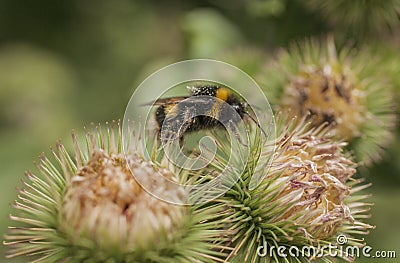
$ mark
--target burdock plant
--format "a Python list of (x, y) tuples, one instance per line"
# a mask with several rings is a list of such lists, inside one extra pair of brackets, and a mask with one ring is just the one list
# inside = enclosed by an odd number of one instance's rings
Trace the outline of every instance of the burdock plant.
[[(181, 186), (171, 187), (155, 180), (156, 171), (171, 181), (206, 181), (222, 170), (230, 149), (227, 142), (219, 144), (221, 149), (211, 166), (197, 172), (177, 170), (162, 156), (155, 156), (153, 162), (143, 159), (142, 137), (135, 135), (125, 156), (122, 152), (120, 128), (108, 127), (105, 134), (100, 127), (86, 134), (86, 148), (81, 147), (74, 133), (73, 137), (74, 155), (68, 154), (63, 145), (59, 143), (53, 152), (54, 162), (42, 155), (38, 166), (38, 173), (27, 172), (27, 178), (15, 204), (15, 214), (9, 217), (16, 223), (5, 237), (5, 243), (8, 247), (7, 257), (28, 256), (35, 262), (256, 262), (290, 260), (302, 261), (320, 257), (329, 262), (328, 254), (307, 254), (284, 259), (274, 251), (259, 255), (259, 246), (312, 246), (316, 247), (335, 243), (337, 234), (345, 234), (349, 240), (348, 245), (362, 246), (364, 241), (358, 237), (367, 233), (370, 226), (362, 221), (368, 217), (368, 204), (363, 201), (367, 196), (357, 193), (368, 186), (353, 178), (356, 168), (349, 155), (342, 152), (343, 142), (334, 142), (328, 134), (330, 127), (324, 124), (313, 128), (305, 117), (300, 121), (279, 117), (278, 139), (270, 140), (264, 145), (259, 144), (260, 131), (251, 132), (251, 156), (244, 172), (237, 182), (223, 195), (210, 202), (188, 206), (173, 205), (157, 198), (145, 191), (137, 182), (128, 166), (132, 168), (133, 173), (151, 182), (151, 192), (157, 196), (161, 192), (176, 203), (186, 203), (188, 195)], [(257, 158), (270, 158), (272, 153), (271, 166), (264, 170), (265, 177), (255, 189), (250, 189), (249, 185)]]
[[(206, 167), (196, 171), (176, 167), (157, 146), (158, 139), (144, 137), (132, 130), (128, 148), (123, 151), (120, 124), (108, 125), (105, 131), (99, 126), (86, 133), (86, 147), (82, 146), (73, 132), (73, 154), (69, 153), (62, 144), (58, 143), (51, 159), (41, 155), (37, 173), (27, 172), (27, 177), (14, 205), (15, 211), (10, 217), (15, 224), (5, 236), (5, 244), (8, 248), (7, 257), (27, 256), (34, 262), (256, 262), (307, 261), (316, 258), (331, 262), (329, 251), (318, 251), (321, 247), (336, 243), (337, 236), (346, 235), (349, 245), (362, 247), (364, 243), (362, 237), (373, 227), (362, 221), (368, 217), (369, 204), (363, 200), (369, 196), (360, 192), (368, 186), (353, 177), (356, 172), (357, 164), (353, 162), (350, 153), (342, 151), (346, 143), (336, 140), (339, 131), (338, 126), (324, 122), (318, 124), (318, 115), (293, 118), (280, 114), (277, 119), (277, 137), (260, 142), (263, 135), (257, 125), (248, 123), (250, 153), (242, 174), (219, 178), (232, 154), (237, 159), (241, 158), (240, 153), (233, 152), (229, 140), (223, 140), (225, 132), (212, 131), (219, 147), (213, 162)], [(171, 204), (155, 196), (165, 196), (172, 203), (185, 204), (193, 198), (182, 184), (203, 183), (217, 178), (217, 186), (226, 189), (225, 193), (208, 202), (187, 206)], [(277, 248), (282, 246), (287, 248), (311, 246), (318, 250), (299, 255), (289, 255), (285, 258), (279, 254)], [(259, 159), (270, 160), (270, 165), (261, 170), (264, 179), (254, 188), (249, 186)], [(144, 140), (156, 141), (150, 160), (145, 157)], [(145, 190), (136, 180), (137, 176), (147, 181), (146, 185), (151, 188)], [(177, 184), (171, 185), (157, 179), (159, 175)], [(352, 260), (351, 255), (337, 254), (348, 260)], [(201, 195), (207, 192), (194, 192)], [(290, 117), (293, 112), (286, 111)]]
[[(250, 189), (249, 184), (254, 167), (254, 162), (257, 158), (250, 159), (246, 171), (237, 183), (225, 195), (213, 201), (224, 207), (223, 217), (224, 229), (231, 238), (226, 244), (228, 262), (302, 262), (320, 257), (327, 262), (331, 262), (329, 251), (322, 252), (317, 249), (330, 244), (339, 246), (336, 240), (339, 235), (345, 235), (348, 240), (347, 245), (361, 247), (365, 245), (361, 236), (367, 234), (371, 226), (362, 221), (368, 217), (369, 204), (362, 201), (369, 196), (359, 191), (369, 186), (352, 177), (356, 172), (356, 164), (351, 160), (351, 156), (343, 151), (344, 142), (335, 142), (329, 134), (330, 127), (325, 124), (314, 128), (305, 117), (300, 120), (292, 119), (280, 116), (278, 120), (278, 138), (264, 145), (268, 150), (264, 152), (270, 155), (269, 149), (275, 149), (270, 168), (265, 170), (265, 177), (255, 189)], [(295, 246), (300, 250), (305, 246), (312, 246), (316, 248), (315, 253), (289, 255), (290, 246)], [(277, 251), (280, 246), (286, 247), (287, 258), (283, 258)], [(352, 260), (351, 255), (339, 255), (348, 260)], [(256, 147), (250, 156), (258, 156)], [(259, 156), (264, 159), (270, 156)]]
[(74, 133), (73, 142), (75, 151), (72, 155), (67, 152), (63, 145), (59, 143), (53, 153), (53, 160), (41, 155), (37, 173), (27, 172), (24, 188), (19, 191), (18, 200), (14, 203), (15, 213), (9, 217), (17, 224), (10, 228), (4, 243), (8, 248), (7, 257), (28, 256), (35, 262), (210, 262), (221, 261), (223, 253), (219, 247), (224, 238), (212, 229), (217, 226), (219, 222), (206, 223), (219, 214), (215, 207), (209, 206), (205, 209), (171, 204), (159, 199), (148, 193), (137, 183), (128, 167), (135, 167), (134, 172), (152, 182), (150, 191), (156, 194), (161, 191), (176, 203), (185, 203), (186, 194), (180, 186), (174, 187), (163, 185), (155, 180), (153, 175), (157, 172), (172, 181), (179, 182), (179, 178), (165, 165), (144, 160), (139, 137), (135, 135), (127, 154), (123, 154), (121, 144), (121, 130), (118, 123), (118, 128), (109, 127), (105, 133), (99, 127), (86, 134), (86, 147), (81, 147)]
[(290, 108), (292, 116), (303, 116), (310, 113), (315, 116), (313, 125), (317, 126), (325, 122), (333, 124), (332, 130), (335, 134), (336, 139), (350, 142), (349, 148), (353, 151), (357, 161), (362, 161), (366, 164), (379, 160), (382, 152), (392, 138), (392, 131), (395, 125), (394, 105), (390, 81), (381, 70), (380, 61), (377, 56), (373, 56), (366, 50), (357, 52), (348, 48), (337, 49), (332, 37), (328, 37), (327, 41), (308, 40), (293, 45), (289, 50), (280, 52), (277, 59), (266, 67), (258, 78), (274, 106), (279, 110), (285, 111)]

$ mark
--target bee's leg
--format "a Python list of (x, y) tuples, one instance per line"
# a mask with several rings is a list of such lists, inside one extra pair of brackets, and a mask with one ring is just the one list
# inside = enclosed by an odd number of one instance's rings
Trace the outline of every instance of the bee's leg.
[(182, 119), (180, 118), (175, 117), (175, 118), (166, 119), (163, 124), (162, 133), (161, 137), (163, 141), (163, 144), (170, 143), (175, 140), (181, 137), (181, 133)]
[(175, 135), (176, 136), (174, 132), (172, 131), (171, 126), (170, 124), (168, 127), (163, 127), (162, 131), (160, 131), (160, 136), (159, 136), (162, 143), (162, 145), (163, 145), (174, 139)]
[(186, 141), (184, 136), (183, 135), (179, 138), (179, 142), (180, 148), (182, 151), (185, 146), (186, 142)]
[(187, 120), (183, 117), (174, 120), (169, 123), (168, 127), (164, 131), (165, 135), (163, 137), (164, 141), (164, 144), (169, 143), (174, 143), (172, 142), (178, 139), (179, 139), (179, 149), (183, 149), (185, 144), (185, 140), (184, 135), (186, 131), (190, 126), (194, 120), (190, 119)]
[(179, 130), (179, 141), (181, 148), (182, 149), (183, 149), (186, 143), (185, 138), (185, 133), (189, 128), (193, 123), (194, 125), (195, 119), (193, 118), (189, 118), (191, 119), (185, 119), (183, 120), (184, 122), (181, 126)]
[(233, 134), (238, 141), (238, 142), (244, 146), (248, 146), (248, 144), (242, 141), (242, 140), (237, 129), (237, 127), (233, 121), (231, 120), (229, 120), (228, 123), (228, 127), (233, 133)]

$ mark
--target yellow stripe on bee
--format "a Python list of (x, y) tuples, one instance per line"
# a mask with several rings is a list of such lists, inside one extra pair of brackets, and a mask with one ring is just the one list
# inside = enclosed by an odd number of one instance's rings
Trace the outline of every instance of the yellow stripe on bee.
[(169, 115), (167, 116), (172, 118), (177, 116), (178, 112), (178, 105), (176, 104), (168, 104), (164, 106), (165, 112), (165, 113)]
[(223, 102), (219, 101), (216, 101), (212, 107), (209, 111), (207, 111), (206, 115), (214, 118), (217, 119), (219, 118), (220, 110)]
[(229, 94), (230, 93), (228, 89), (224, 88), (218, 88), (216, 92), (215, 97), (219, 99), (220, 100), (215, 101), (214, 105), (213, 106), (207, 113), (208, 116), (212, 116), (214, 118), (218, 119), (221, 109), (222, 104), (227, 101)]
[(229, 94), (229, 90), (225, 88), (218, 88), (216, 92), (216, 98), (220, 99), (221, 100), (226, 101), (228, 98)]

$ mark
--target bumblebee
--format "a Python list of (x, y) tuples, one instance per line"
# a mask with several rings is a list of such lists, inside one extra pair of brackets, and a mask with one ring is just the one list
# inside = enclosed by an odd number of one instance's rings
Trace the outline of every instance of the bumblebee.
[[(155, 119), (158, 127), (159, 135), (161, 136), (161, 130), (168, 132), (162, 136), (166, 140), (179, 138), (181, 141), (185, 134), (206, 129), (221, 128), (226, 127), (231, 129), (237, 138), (239, 138), (237, 133), (236, 126), (243, 118), (246, 115), (260, 127), (256, 120), (247, 112), (248, 104), (226, 87), (213, 84), (202, 85), (188, 86), (189, 96), (183, 96), (159, 99), (152, 104), (158, 106), (155, 112)], [(231, 114), (233, 109), (237, 114)]]

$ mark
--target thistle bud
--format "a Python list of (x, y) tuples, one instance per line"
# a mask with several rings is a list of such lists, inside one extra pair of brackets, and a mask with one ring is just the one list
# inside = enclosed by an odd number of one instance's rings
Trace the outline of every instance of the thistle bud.
[(349, 142), (349, 149), (353, 150), (357, 161), (362, 161), (366, 164), (379, 160), (384, 149), (393, 137), (392, 133), (395, 123), (394, 105), (391, 93), (390, 84), (383, 76), (377, 68), (379, 59), (370, 57), (367, 51), (356, 53), (346, 49), (337, 50), (331, 37), (326, 42), (308, 41), (293, 47), (288, 51), (282, 51), (277, 60), (267, 67), (259, 78), (275, 106), (279, 110), (285, 111), (290, 108), (292, 116), (304, 116), (310, 113), (314, 116), (314, 125), (318, 126), (325, 122), (335, 125), (332, 129), (336, 139)]
[[(263, 262), (268, 260), (257, 253), (258, 248), (266, 244), (270, 247), (283, 246), (287, 248), (294, 246), (300, 249), (304, 246), (312, 246), (317, 247), (336, 242), (336, 236), (343, 234), (349, 237), (352, 245), (363, 246), (363, 240), (352, 235), (365, 235), (372, 226), (361, 221), (366, 218), (369, 204), (362, 202), (368, 196), (357, 194), (358, 191), (369, 185), (356, 186), (361, 182), (352, 178), (356, 172), (356, 164), (352, 162), (351, 157), (343, 152), (344, 143), (336, 142), (328, 135), (329, 128), (325, 125), (312, 128), (305, 118), (285, 125), (280, 124), (279, 132), (280, 136), (276, 140), (264, 146), (270, 149), (275, 149), (270, 167), (264, 171), (265, 177), (254, 191), (249, 189), (249, 184), (251, 173), (244, 174), (242, 179), (229, 191), (216, 201), (226, 205), (225, 218), (228, 230), (232, 232), (231, 241), (227, 246), (231, 249), (227, 260), (234, 262)], [(276, 250), (264, 255), (271, 260), (280, 261)], [(292, 257), (293, 260), (312, 259), (312, 255), (302, 255), (302, 257)], [(277, 122), (288, 123), (287, 119), (280, 116)], [(328, 260), (329, 255), (322, 253), (318, 256)], [(260, 156), (260, 158), (269, 158), (269, 156)], [(263, 153), (272, 154), (268, 150)]]
[[(59, 144), (54, 152), (55, 162), (42, 155), (38, 166), (39, 174), (28, 173), (24, 189), (20, 190), (19, 198), (15, 204), (16, 214), (9, 217), (21, 226), (10, 227), (4, 243), (9, 247), (6, 257), (29, 256), (39, 262), (59, 262), (63, 261), (80, 262), (160, 262), (174, 262), (178, 259), (182, 262), (209, 262), (220, 259), (224, 255), (218, 245), (224, 240), (217, 231), (211, 231), (216, 224), (204, 224), (218, 213), (218, 206), (201, 209), (168, 203), (152, 195), (161, 191), (177, 203), (185, 203), (186, 193), (179, 184), (177, 174), (161, 164), (162, 158), (155, 157), (159, 162), (144, 159), (140, 141), (142, 136), (131, 135), (134, 139), (127, 152), (121, 152), (121, 130), (118, 123), (118, 128), (109, 127), (105, 136), (100, 128), (88, 133), (86, 137), (87, 149), (81, 148), (76, 137), (73, 133), (74, 156), (69, 155), (63, 145)], [(165, 185), (154, 178), (156, 173), (177, 184)], [(148, 181), (151, 189), (145, 189), (135, 180), (135, 176)]]

